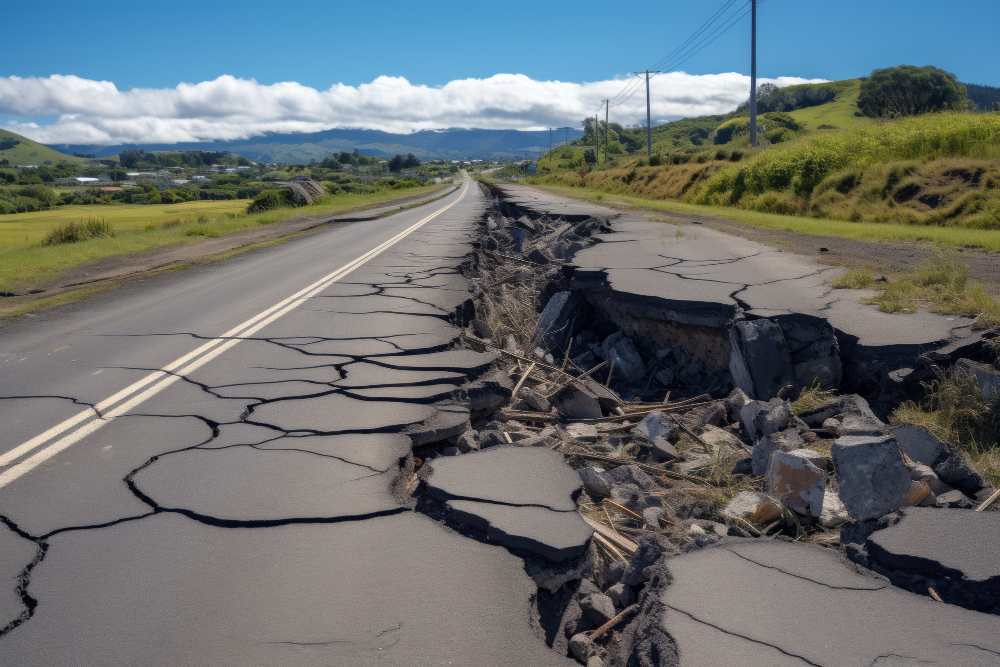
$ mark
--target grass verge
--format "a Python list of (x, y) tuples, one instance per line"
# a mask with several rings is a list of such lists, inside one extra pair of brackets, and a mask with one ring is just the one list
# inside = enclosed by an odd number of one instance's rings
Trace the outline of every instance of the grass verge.
[[(164, 217), (164, 208), (185, 206), (183, 204), (136, 207), (145, 210), (156, 222), (150, 223), (137, 212), (126, 222), (109, 218), (116, 206), (86, 206), (88, 214), (108, 218), (117, 231), (115, 237), (92, 238), (76, 242), (50, 245), (32, 245), (0, 252), (0, 292), (18, 292), (29, 286), (53, 279), (66, 270), (107, 256), (128, 254), (160, 248), (197, 244), (211, 238), (229, 235), (299, 216), (314, 216), (327, 215), (429, 194), (445, 188), (446, 183), (401, 191), (359, 194), (345, 193), (327, 198), (322, 204), (297, 208), (287, 208), (250, 215), (239, 212), (224, 211), (214, 216), (204, 212), (183, 217), (174, 214)], [(238, 202), (241, 208), (247, 204)]]
[(587, 201), (619, 202), (632, 208), (710, 216), (738, 222), (758, 228), (820, 236), (832, 236), (849, 239), (871, 241), (907, 241), (954, 248), (976, 248), (1000, 253), (1000, 234), (993, 230), (921, 225), (855, 222), (786, 215), (737, 209), (721, 206), (690, 204), (676, 201), (647, 199), (626, 195), (611, 195), (578, 187), (545, 185), (540, 187), (552, 190), (566, 196)]
[(876, 305), (880, 311), (892, 313), (914, 313), (922, 306), (936, 313), (960, 315), (974, 319), (978, 328), (987, 328), (1000, 325), (1000, 301), (988, 294), (982, 286), (971, 281), (968, 276), (969, 266), (958, 262), (947, 253), (936, 253), (931, 261), (909, 273), (883, 278), (876, 278), (870, 269), (862, 267), (851, 267), (845, 275), (835, 280), (833, 284), (835, 288), (848, 289), (873, 289), (879, 292), (876, 296), (863, 298), (863, 302)]

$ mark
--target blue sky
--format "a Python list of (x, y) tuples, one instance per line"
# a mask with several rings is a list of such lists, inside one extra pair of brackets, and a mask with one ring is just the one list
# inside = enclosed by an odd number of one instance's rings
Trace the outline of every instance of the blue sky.
[[(520, 74), (531, 82), (606, 82), (654, 64), (685, 39), (728, 0), (664, 0), (654, 3), (564, 2), (315, 2), (303, 0), (287, 4), (272, 1), (139, 3), (104, 0), (98, 4), (59, 1), (43, 3), (6, 2), (3, 23), (22, 27), (5, 33), (0, 78), (68, 75), (92, 82), (111, 81), (117, 94), (137, 87), (174, 91), (179, 84), (217, 81), (222, 76), (254, 80), (263, 86), (290, 81), (320, 93), (339, 83), (348, 86), (340, 95), (349, 97), (381, 76), (402, 77), (415, 86), (440, 87), (460, 79), (488, 79), (498, 74)], [(1000, 86), (993, 47), (1000, 11), (997, 0), (956, 0), (946, 3), (923, 0), (767, 0), (759, 7), (758, 74), (763, 78), (842, 79), (865, 75), (875, 68), (900, 64), (933, 65), (956, 73), (961, 81)], [(74, 81), (47, 81), (45, 95), (25, 89), (23, 82), (0, 81), (0, 125), (30, 132), (30, 122), (44, 127), (75, 113), (78, 127), (90, 116), (65, 100), (83, 85)], [(578, 101), (560, 110), (533, 102), (502, 109), (496, 99), (480, 102), (491, 110), (480, 118), (472, 112), (447, 122), (502, 124), (506, 114), (512, 127), (540, 126), (583, 115), (606, 90), (593, 88), (593, 96), (583, 89), (549, 91), (547, 95)], [(749, 19), (744, 19), (680, 67), (688, 75), (749, 74)], [(723, 95), (721, 79), (696, 79), (716, 105), (728, 105), (741, 84), (731, 79)], [(197, 105), (176, 104), (171, 117), (198, 116), (206, 128), (214, 115), (210, 105), (218, 90)], [(386, 129), (417, 129), (434, 124), (430, 118), (409, 119), (393, 111), (384, 121)], [(664, 97), (660, 120), (707, 111), (705, 105), (668, 106)], [(356, 125), (378, 105), (371, 100), (353, 115), (337, 104), (335, 116)], [(302, 132), (333, 121), (323, 115), (288, 113), (303, 122)], [(392, 86), (368, 93), (384, 105), (387, 95), (406, 99), (409, 91)], [(490, 90), (505, 90), (515, 97), (512, 83), (490, 80)], [(153, 119), (150, 105), (135, 104), (134, 115)], [(207, 133), (188, 122), (180, 137)], [(77, 131), (66, 127), (47, 136), (67, 139)], [(91, 138), (119, 133), (103, 126)], [(640, 113), (632, 108), (620, 110), (630, 120)], [(454, 107), (461, 99), (459, 90), (449, 100)], [(148, 120), (143, 131), (154, 131), (155, 122)], [(313, 100), (290, 105), (333, 103)], [(749, 0), (732, 0), (735, 9)]]
[[(521, 73), (535, 79), (593, 81), (644, 68), (668, 53), (722, 5), (722, 0), (676, 0), (618, 3), (577, 0), (573, 2), (313, 2), (302, 0), (287, 4), (272, 1), (135, 3), (103, 0), (97, 4), (75, 2), (6, 2), (4, 22), (26, 27), (6, 32), (2, 75), (41, 76), (57, 73), (115, 81), (119, 87), (171, 87), (182, 81), (196, 82), (227, 74), (268, 83), (290, 80), (321, 89), (338, 82), (357, 85), (383, 74), (403, 76), (416, 83), (439, 85), (456, 78), (485, 77), (498, 73)], [(864, 75), (874, 68), (899, 64), (934, 65), (956, 73), (964, 81), (1000, 86), (995, 46), (1000, 6), (995, 0), (839, 0), (767, 0), (759, 9), (759, 70), (762, 75), (838, 79)], [(685, 64), (691, 73), (748, 72), (748, 26), (745, 21)]]

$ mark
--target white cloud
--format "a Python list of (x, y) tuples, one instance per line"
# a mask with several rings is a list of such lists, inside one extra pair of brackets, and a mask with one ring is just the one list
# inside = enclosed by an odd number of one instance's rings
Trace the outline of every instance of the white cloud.
[[(498, 74), (488, 78), (455, 80), (438, 87), (413, 84), (404, 78), (384, 76), (356, 87), (338, 84), (322, 91), (291, 81), (265, 85), (252, 80), (226, 76), (194, 84), (182, 83), (175, 88), (119, 90), (113, 82), (90, 80), (71, 75), (54, 75), (47, 77), (0, 77), (0, 113), (13, 118), (4, 127), (44, 143), (114, 144), (119, 143), (162, 143), (243, 139), (269, 132), (314, 132), (334, 128), (363, 128), (405, 133), (418, 130), (457, 127), (497, 129), (536, 129), (552, 126), (578, 126), (583, 117), (597, 114), (604, 98), (614, 98), (628, 81), (616, 79), (584, 83), (533, 80), (520, 74)], [(737, 73), (695, 75), (677, 72), (656, 77), (650, 82), (654, 122), (730, 111), (748, 96), (749, 78)], [(645, 121), (645, 93), (640, 85), (635, 94), (611, 109), (611, 120), (624, 124)], [(759, 80), (780, 86), (821, 81), (789, 77)], [(59, 116), (53, 124), (40, 124), (17, 119), (35, 116)]]

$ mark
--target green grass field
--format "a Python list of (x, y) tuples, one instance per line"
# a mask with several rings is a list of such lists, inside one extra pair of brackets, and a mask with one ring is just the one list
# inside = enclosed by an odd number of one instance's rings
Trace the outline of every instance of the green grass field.
[[(53, 245), (22, 245), (6, 251), (0, 250), (0, 292), (18, 292), (31, 285), (55, 278), (62, 272), (90, 261), (114, 255), (121, 255), (159, 248), (198, 244), (208, 239), (228, 235), (302, 215), (315, 216), (326, 215), (428, 194), (442, 190), (452, 184), (440, 184), (398, 191), (360, 194), (342, 193), (336, 196), (327, 195), (309, 207), (286, 208), (250, 215), (245, 214), (246, 201), (192, 202), (178, 204), (138, 206), (116, 205), (67, 207), (78, 211), (76, 215), (61, 215), (65, 209), (3, 217), (50, 216), (36, 222), (41, 232), (27, 231), (40, 240), (49, 230), (62, 224), (85, 221), (89, 218), (106, 219), (120, 232), (114, 237), (93, 239), (72, 243)], [(13, 234), (23, 242), (25, 230)]]
[(196, 221), (199, 215), (210, 218), (230, 213), (243, 213), (249, 200), (228, 200), (224, 201), (198, 201), (161, 205), (93, 205), (63, 206), (44, 211), (0, 216), (0, 250), (26, 247), (41, 242), (52, 228), (72, 222), (85, 221), (90, 218), (107, 220), (118, 231), (141, 231), (148, 224), (159, 226), (170, 220)]
[(837, 96), (830, 102), (820, 105), (788, 112), (791, 117), (809, 131), (816, 131), (822, 125), (828, 125), (840, 129), (845, 129), (870, 124), (872, 119), (865, 117), (859, 117), (854, 115), (858, 109), (856, 104), (860, 93), (860, 79), (853, 79), (821, 84), (825, 87), (833, 87), (837, 92)]
[(48, 160), (54, 165), (62, 162), (82, 165), (93, 161), (62, 153), (14, 133), (0, 128), (0, 138), (9, 137), (19, 141), (19, 144), (10, 149), (0, 151), (0, 159), (7, 159), (11, 165), (26, 164), (42, 165)]

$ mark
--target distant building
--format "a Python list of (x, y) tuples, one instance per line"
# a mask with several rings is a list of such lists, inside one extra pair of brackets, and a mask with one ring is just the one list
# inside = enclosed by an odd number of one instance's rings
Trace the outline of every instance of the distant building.
[(92, 177), (66, 177), (62, 178), (57, 178), (53, 181), (58, 185), (82, 185), (100, 182), (100, 179)]
[(202, 175), (193, 175), (190, 180), (197, 181), (206, 181), (210, 180), (209, 177)]
[(119, 186), (103, 186), (99, 188), (103, 192), (114, 192), (121, 191), (124, 189)]
[(175, 185), (185, 185), (190, 183), (191, 181), (187, 179), (171, 179), (171, 183)]
[(15, 165), (16, 168), (23, 169), (33, 169), (38, 168), (38, 165)]

